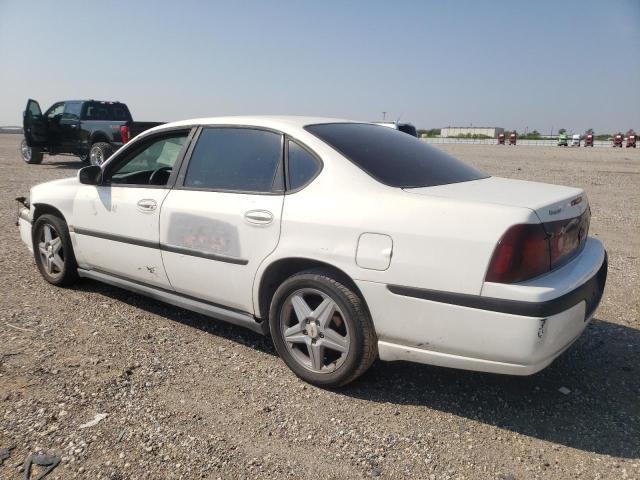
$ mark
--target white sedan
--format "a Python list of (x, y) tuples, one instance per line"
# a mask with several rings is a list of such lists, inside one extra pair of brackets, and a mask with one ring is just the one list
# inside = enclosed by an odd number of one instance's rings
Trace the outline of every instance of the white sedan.
[(587, 236), (591, 211), (582, 189), (491, 177), (400, 131), (366, 123), (303, 117), (229, 117), (190, 120), (164, 125), (148, 131), (126, 144), (101, 166), (83, 167), (77, 177), (49, 182), (33, 187), (18, 220), (21, 237), (32, 252), (41, 275), (53, 285), (71, 285), (79, 276), (101, 281), (270, 335), (280, 356), (299, 377), (318, 386), (342, 386), (362, 374), (376, 358), (525, 376), (545, 368), (578, 338), (592, 317), (603, 293), (608, 261), (601, 241)]

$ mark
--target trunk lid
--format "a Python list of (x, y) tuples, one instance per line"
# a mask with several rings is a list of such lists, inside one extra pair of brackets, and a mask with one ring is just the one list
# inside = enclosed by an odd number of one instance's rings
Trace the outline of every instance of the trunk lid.
[(529, 209), (534, 211), (542, 224), (523, 224), (513, 225), (498, 242), (491, 261), (488, 276), (489, 281), (508, 283), (522, 281), (552, 270), (564, 264), (580, 252), (586, 243), (590, 221), (590, 212), (586, 195), (582, 189), (532, 182), (495, 177), (441, 186), (405, 189), (408, 193), (444, 197), (476, 203), (488, 203)]
[(552, 222), (574, 218), (583, 214), (588, 208), (588, 202), (585, 193), (582, 189), (535, 182), (494, 177), (432, 187), (408, 188), (404, 189), (408, 193), (457, 199), (472, 202), (478, 202), (525, 208), (533, 210), (543, 223)]

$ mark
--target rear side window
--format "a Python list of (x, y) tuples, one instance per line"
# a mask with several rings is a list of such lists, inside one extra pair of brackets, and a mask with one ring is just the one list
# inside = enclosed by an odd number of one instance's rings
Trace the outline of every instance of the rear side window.
[(190, 159), (184, 182), (185, 187), (217, 190), (255, 192), (272, 192), (282, 160), (282, 135), (273, 132), (246, 128), (205, 128), (199, 137)]
[(370, 124), (346, 123), (307, 125), (305, 129), (327, 143), (381, 183), (394, 187), (406, 188), (434, 186), (469, 181), (487, 177), (489, 176), (421, 140), (394, 129)]
[(131, 116), (126, 104), (103, 102), (87, 102), (85, 105), (84, 114), (83, 118), (87, 120), (127, 121), (131, 121)]
[(295, 142), (288, 140), (288, 167), (289, 189), (294, 190), (302, 187), (315, 177), (319, 172), (321, 168), (320, 162), (308, 151), (303, 147)]

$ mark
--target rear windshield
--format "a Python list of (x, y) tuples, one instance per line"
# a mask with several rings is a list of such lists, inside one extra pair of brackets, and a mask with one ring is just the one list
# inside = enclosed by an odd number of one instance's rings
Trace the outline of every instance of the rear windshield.
[(417, 132), (416, 128), (412, 125), (408, 124), (399, 124), (398, 126), (398, 130), (407, 134), (417, 137)]
[(130, 113), (126, 105), (121, 103), (95, 102), (86, 102), (84, 108), (84, 112), (83, 119), (88, 120), (128, 121), (132, 120), (131, 119)]
[(488, 177), (488, 175), (437, 149), (418, 139), (394, 129), (371, 124), (344, 123), (308, 125), (304, 128), (327, 143), (381, 183), (394, 187), (406, 188), (434, 186), (475, 180)]

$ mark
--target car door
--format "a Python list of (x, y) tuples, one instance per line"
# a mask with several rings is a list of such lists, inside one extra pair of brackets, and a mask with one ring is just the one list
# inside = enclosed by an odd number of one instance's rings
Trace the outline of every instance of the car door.
[(99, 186), (83, 185), (75, 198), (73, 213), (74, 223), (72, 227), (83, 263), (89, 268), (117, 275), (132, 280), (164, 288), (171, 288), (163, 267), (159, 246), (159, 232), (160, 208), (177, 174), (173, 169), (179, 164), (189, 140), (189, 130), (180, 130), (156, 134), (135, 143), (105, 164), (103, 171), (103, 181)]
[(281, 213), (284, 199), (283, 186), (283, 135), (278, 132), (248, 127), (206, 127), (201, 130), (188, 161), (183, 164), (176, 185), (167, 196), (161, 210), (160, 235), (163, 262), (170, 281), (175, 291), (246, 312), (253, 313), (252, 294), (253, 282), (257, 269), (264, 258), (276, 248), (280, 235)]
[(51, 106), (44, 114), (44, 120), (47, 130), (47, 145), (51, 153), (56, 153), (60, 151), (61, 141), (61, 130), (60, 121), (61, 121), (64, 109), (64, 102), (58, 102)]
[(64, 109), (59, 122), (60, 134), (60, 151), (67, 153), (74, 153), (77, 149), (80, 139), (79, 135), (80, 129), (80, 111), (82, 106), (82, 102), (71, 101), (73, 102), (65, 102)]
[(32, 147), (42, 147), (48, 145), (48, 130), (46, 121), (41, 111), (39, 103), (32, 99), (28, 99), (27, 105), (23, 114), (23, 127), (24, 135), (28, 145)]

